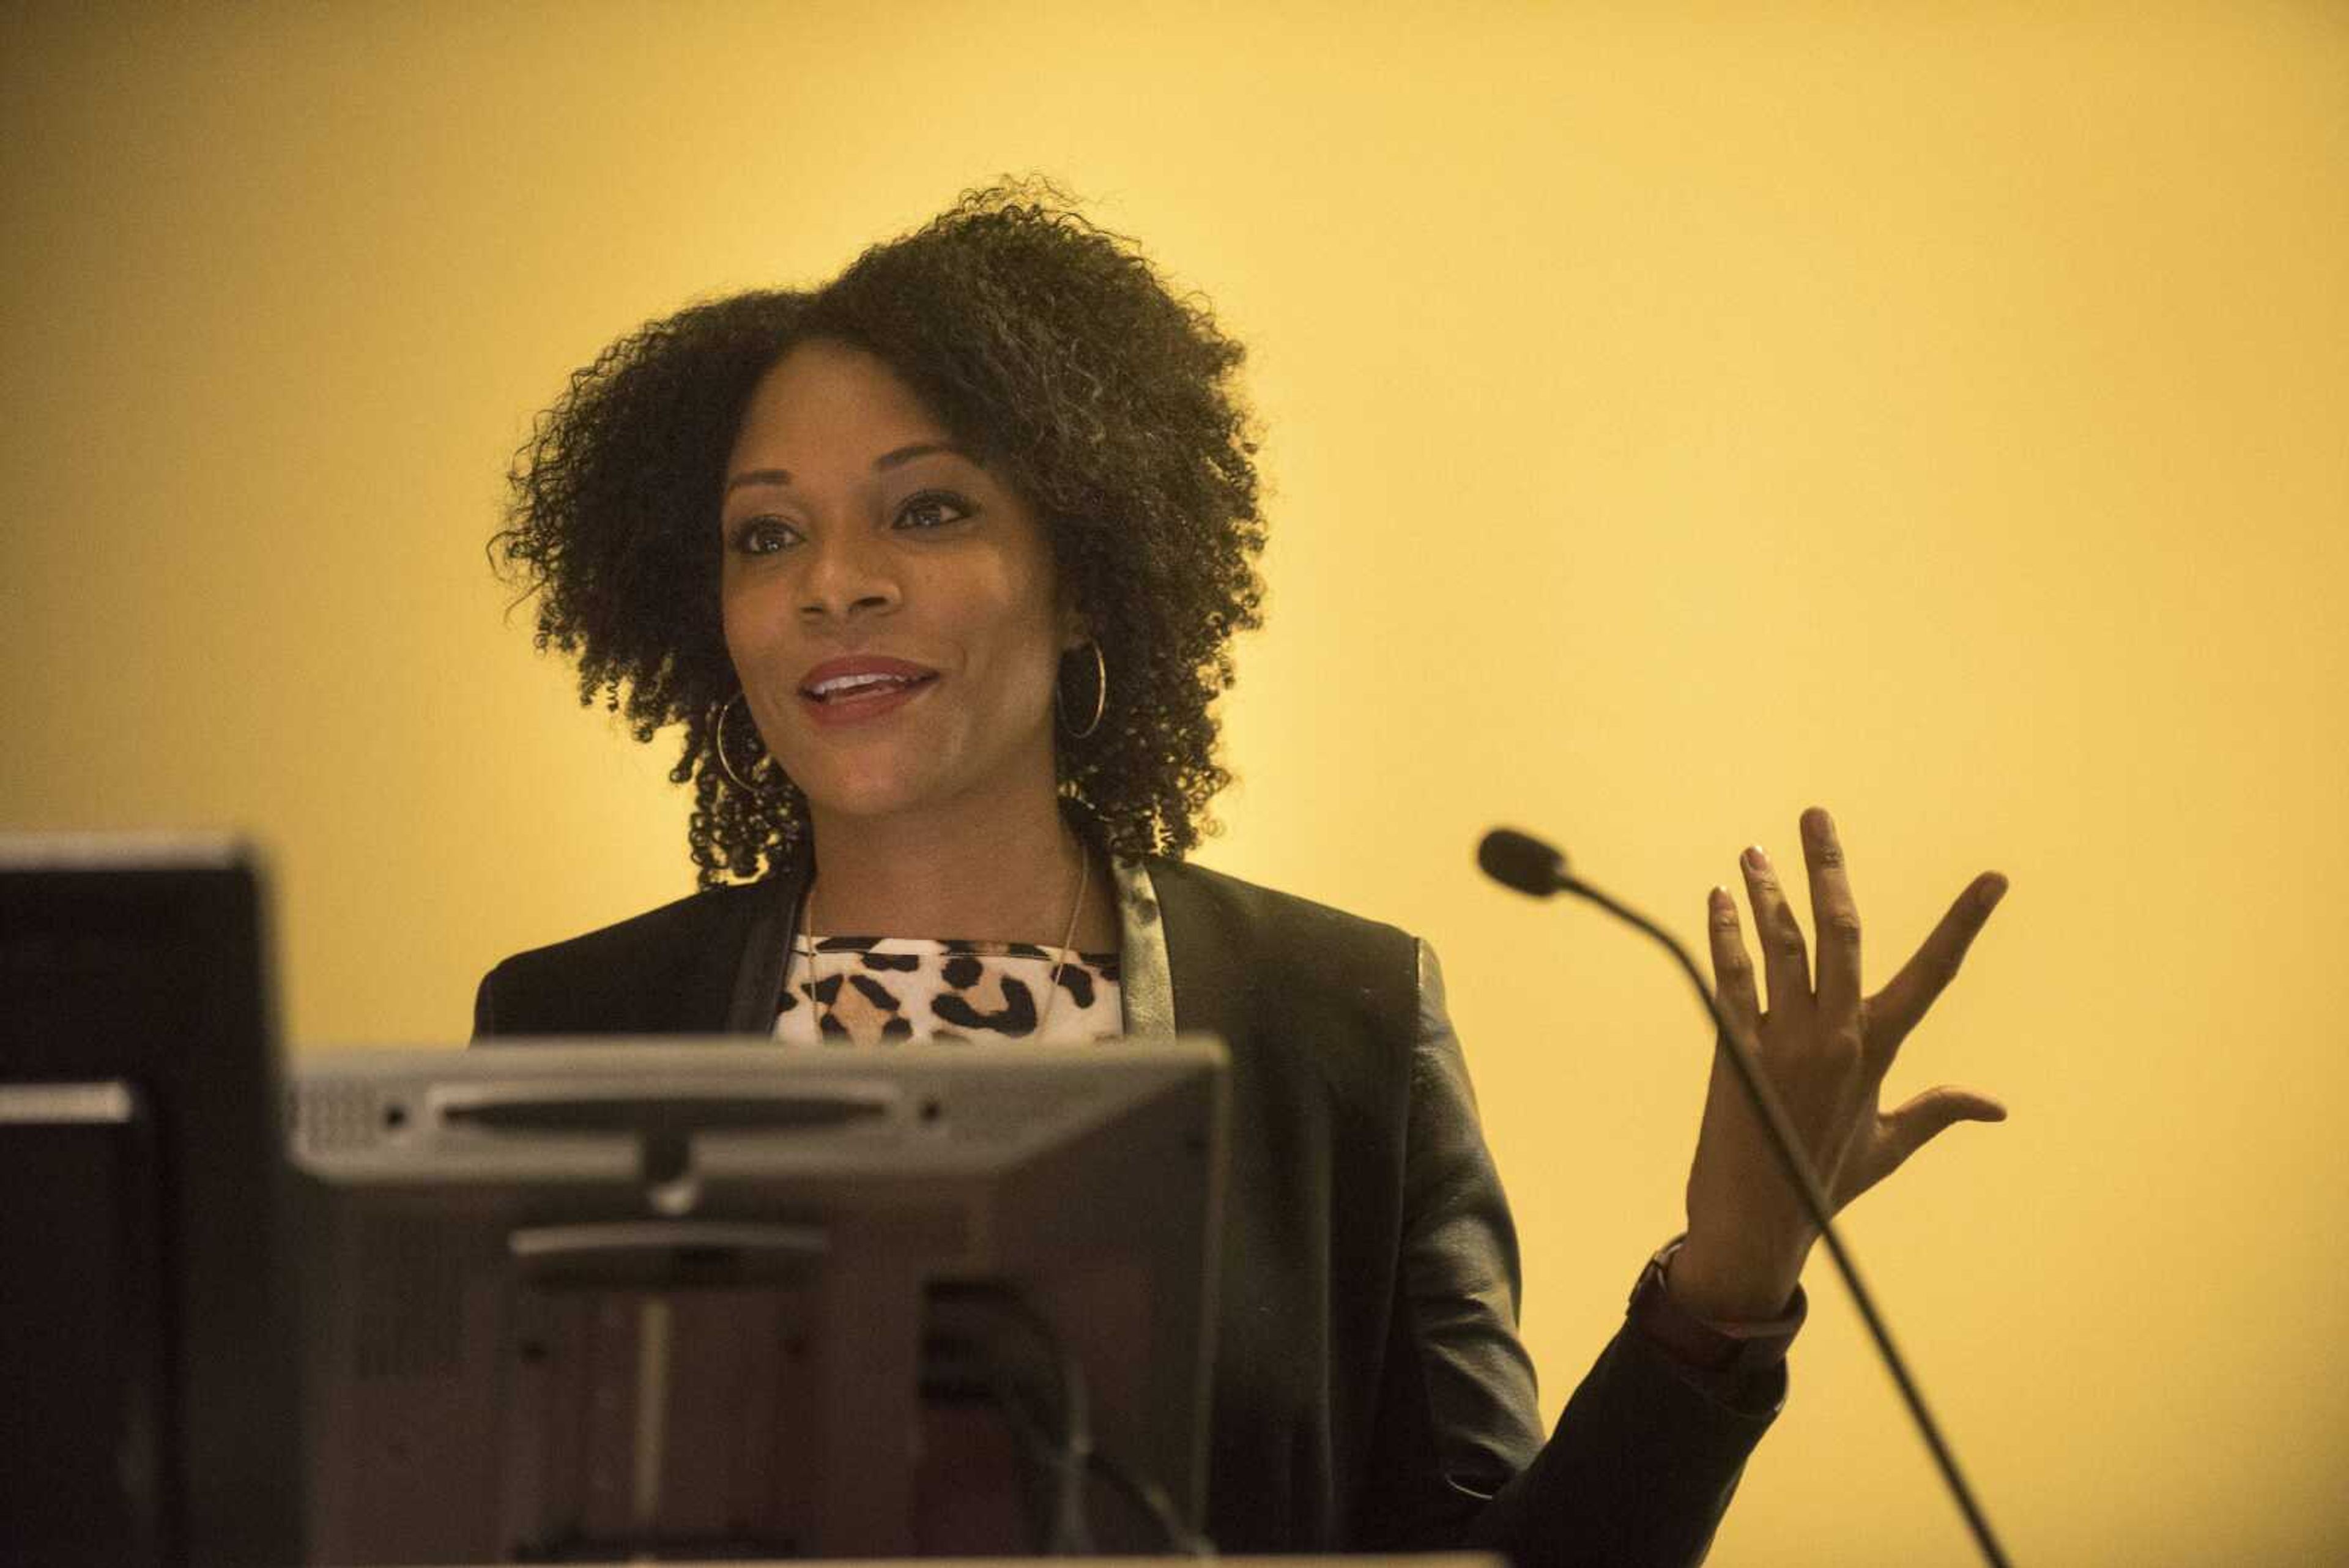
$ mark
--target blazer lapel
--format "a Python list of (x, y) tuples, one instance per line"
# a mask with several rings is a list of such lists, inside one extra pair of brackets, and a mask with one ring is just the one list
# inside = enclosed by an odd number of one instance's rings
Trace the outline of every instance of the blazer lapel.
[[(1147, 950), (1157, 954), (1166, 1032), (1212, 1034), (1236, 1051), (1249, 1030), (1244, 997), (1235, 995), (1235, 979), (1245, 974), (1244, 952), (1236, 948), (1216, 901), (1206, 897), (1191, 869), (1179, 862), (1155, 861), (1144, 880), (1150, 891), (1146, 920), (1135, 921), (1147, 938)], [(1129, 1002), (1129, 1030), (1134, 1023)]]
[(1117, 891), (1121, 940), (1119, 968), (1123, 1032), (1130, 1036), (1168, 1036), (1176, 1033), (1176, 1018), (1165, 934), (1158, 896), (1150, 869), (1141, 861), (1118, 859), (1112, 862), (1112, 877)]
[(810, 868), (804, 855), (763, 883), (746, 927), (720, 1030), (726, 1033), (772, 1037), (789, 953), (797, 935), (796, 928)]

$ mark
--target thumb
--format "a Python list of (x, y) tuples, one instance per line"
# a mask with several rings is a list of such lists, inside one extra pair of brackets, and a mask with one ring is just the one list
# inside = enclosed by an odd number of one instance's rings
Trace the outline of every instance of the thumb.
[(1934, 1137), (1960, 1121), (2004, 1121), (2008, 1113), (2001, 1103), (1977, 1092), (1949, 1085), (1940, 1085), (1924, 1091), (1886, 1115), (1885, 1120), (1892, 1158), (1887, 1173)]

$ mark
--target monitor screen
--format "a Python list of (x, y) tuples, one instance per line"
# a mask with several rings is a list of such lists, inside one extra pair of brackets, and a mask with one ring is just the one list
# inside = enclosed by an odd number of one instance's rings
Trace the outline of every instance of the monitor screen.
[(311, 1054), (295, 1080), (293, 1149), (304, 1226), (313, 1551), (320, 1563), (605, 1560), (643, 1556), (894, 1556), (946, 1552), (1168, 1551), (1198, 1529), (1202, 1511), (1226, 1060), (1218, 1044), (1190, 1040), (1074, 1046), (922, 1044), (854, 1054), (730, 1042), (564, 1043)]
[(143, 836), (0, 836), (0, 1561), (52, 1563), (289, 1563), (301, 1562), (297, 1407), (282, 1237), (276, 1047), (265, 971), (261, 880), (251, 851), (232, 843)]

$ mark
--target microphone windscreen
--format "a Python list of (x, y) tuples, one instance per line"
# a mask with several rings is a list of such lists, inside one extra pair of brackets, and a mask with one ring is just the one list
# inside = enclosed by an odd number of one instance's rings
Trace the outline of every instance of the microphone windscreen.
[(1477, 858), (1480, 867), (1490, 877), (1507, 887), (1536, 897), (1547, 897), (1559, 890), (1565, 881), (1565, 858), (1559, 851), (1538, 838), (1513, 829), (1496, 828), (1487, 833), (1479, 845)]

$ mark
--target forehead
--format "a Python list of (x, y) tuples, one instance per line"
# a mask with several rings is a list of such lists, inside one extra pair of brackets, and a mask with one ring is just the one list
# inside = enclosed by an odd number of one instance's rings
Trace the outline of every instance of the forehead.
[(738, 455), (796, 450), (804, 462), (828, 452), (849, 457), (868, 445), (877, 451), (917, 438), (947, 440), (947, 426), (885, 361), (868, 352), (826, 338), (797, 344), (764, 373), (746, 403), (734, 447)]

